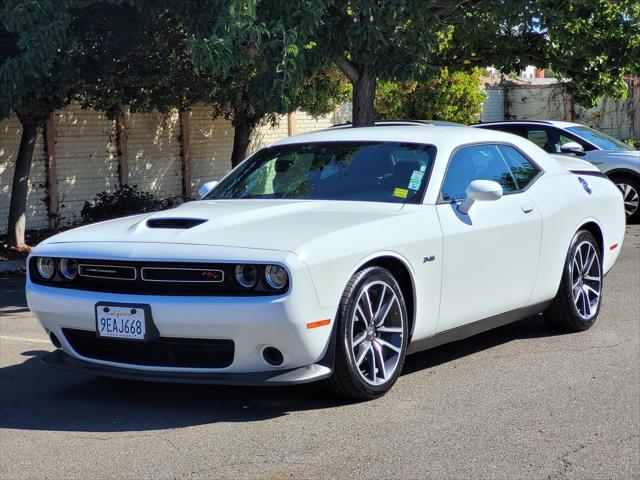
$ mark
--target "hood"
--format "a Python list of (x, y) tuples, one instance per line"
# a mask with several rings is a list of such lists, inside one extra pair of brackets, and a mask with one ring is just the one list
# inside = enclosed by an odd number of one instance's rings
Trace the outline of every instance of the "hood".
[(162, 243), (192, 245), (208, 245), (293, 251), (300, 245), (330, 232), (382, 219), (394, 215), (403, 208), (402, 204), (366, 202), (290, 200), (207, 200), (189, 202), (171, 210), (117, 219), (85, 226), (62, 233), (48, 239), (44, 244), (76, 242), (103, 242)]
[(615, 151), (593, 150), (595, 151), (588, 152), (590, 161), (601, 168), (604, 172), (617, 169), (631, 169), (640, 175), (640, 151), (636, 150), (624, 151)]
[(614, 158), (619, 157), (625, 157), (636, 158), (636, 159), (640, 158), (640, 150), (599, 150), (607, 155), (606, 156)]

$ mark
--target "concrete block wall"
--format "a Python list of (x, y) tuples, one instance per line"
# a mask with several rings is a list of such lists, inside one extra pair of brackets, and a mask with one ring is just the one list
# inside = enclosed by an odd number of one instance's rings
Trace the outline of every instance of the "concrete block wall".
[(508, 108), (505, 117), (509, 119), (551, 119), (560, 120), (564, 119), (565, 111), (563, 96), (563, 90), (558, 86), (552, 86), (542, 85), (528, 88), (509, 88), (504, 92), (507, 96)]
[(252, 154), (258, 150), (274, 142), (275, 141), (288, 136), (288, 123), (286, 115), (278, 115), (275, 125), (268, 124), (259, 126), (252, 134), (251, 141), (248, 151), (248, 155)]
[[(60, 226), (78, 223), (85, 202), (93, 200), (99, 192), (115, 190), (119, 184), (119, 164), (115, 122), (106, 118), (103, 113), (82, 109), (77, 103), (55, 113), (53, 119), (60, 216)], [(174, 112), (168, 115), (133, 113), (126, 118), (128, 172), (128, 183), (149, 191), (162, 198), (182, 196), (183, 169), (180, 114)], [(210, 106), (195, 106), (189, 114), (189, 136), (192, 196), (204, 181), (219, 179), (229, 171), (233, 140), (233, 127), (227, 120), (212, 118)], [(0, 122), (0, 234), (5, 234), (6, 230), (14, 162), (19, 147), (21, 128), (19, 121), (15, 116)], [(49, 228), (46, 156), (44, 141), (40, 131), (35, 149), (30, 178), (27, 220), (27, 229), (44, 229)], [(276, 126), (267, 125), (259, 127), (252, 137), (249, 153), (288, 135), (287, 115), (279, 117)], [(334, 121), (333, 115), (315, 119), (301, 112), (296, 113), (296, 129), (298, 133), (329, 127)]]
[[(0, 233), (6, 233), (15, 161), (18, 151), (22, 131), (20, 123), (15, 115), (0, 123)], [(47, 228), (49, 224), (46, 200), (47, 195), (46, 186), (46, 156), (44, 148), (44, 140), (41, 129), (39, 130), (33, 156), (33, 160), (30, 172), (26, 220), (28, 228), (39, 229)]]
[(86, 201), (95, 198), (96, 194), (103, 191), (112, 191), (119, 185), (117, 149), (114, 123), (101, 113), (81, 108), (77, 105), (72, 105), (67, 108), (54, 114), (56, 168), (57, 168), (60, 214), (60, 224), (65, 225), (76, 223), (80, 217), (80, 213)]
[(577, 115), (576, 121), (602, 131), (617, 138), (630, 138), (634, 137), (634, 116), (640, 116), (640, 111), (636, 110), (634, 113), (633, 99), (629, 97), (626, 101), (605, 97), (598, 99), (598, 104), (593, 108), (587, 109), (582, 107), (576, 106), (575, 110)]
[(231, 169), (231, 159), (234, 132), (231, 123), (221, 118), (212, 119), (211, 107), (198, 106), (191, 109), (189, 122), (190, 130), (191, 177), (192, 195), (196, 193), (198, 188), (207, 181), (218, 180)]
[[(486, 122), (507, 119), (526, 119), (563, 120), (571, 118), (576, 122), (592, 127), (620, 139), (630, 138), (634, 137), (634, 118), (640, 117), (640, 111), (634, 110), (634, 99), (631, 90), (626, 100), (603, 97), (599, 98), (596, 106), (592, 108), (587, 108), (577, 105), (572, 105), (570, 100), (563, 92), (562, 85), (557, 84), (523, 85), (487, 88), (488, 97), (483, 107), (482, 120)], [(569, 111), (573, 106), (573, 112)]]
[(179, 115), (177, 111), (167, 115), (155, 113), (133, 113), (128, 116), (126, 123), (129, 178), (129, 185), (135, 185), (142, 190), (151, 192), (161, 197), (176, 197), (182, 195), (182, 169)]

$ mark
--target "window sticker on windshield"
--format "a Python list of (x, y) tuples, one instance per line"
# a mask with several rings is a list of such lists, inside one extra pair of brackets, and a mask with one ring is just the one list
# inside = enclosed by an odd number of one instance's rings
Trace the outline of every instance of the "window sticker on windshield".
[(394, 197), (403, 198), (407, 198), (408, 194), (408, 190), (406, 189), (399, 188), (395, 188), (393, 194)]
[(414, 170), (412, 174), (408, 185), (408, 189), (413, 190), (418, 190), (420, 187), (424, 173), (424, 172), (418, 170)]
[(421, 165), (420, 167), (420, 171), (423, 172), (427, 171), (426, 170), (426, 165)]

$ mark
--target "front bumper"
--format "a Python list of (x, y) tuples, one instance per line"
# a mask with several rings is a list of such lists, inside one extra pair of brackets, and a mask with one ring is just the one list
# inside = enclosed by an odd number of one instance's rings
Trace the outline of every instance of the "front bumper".
[(186, 383), (249, 386), (274, 386), (309, 383), (327, 378), (331, 375), (333, 369), (329, 366), (320, 364), (313, 364), (298, 368), (266, 372), (230, 373), (177, 372), (165, 371), (151, 371), (103, 365), (77, 359), (61, 350), (57, 350), (44, 356), (41, 361), (46, 365), (101, 376), (130, 380), (175, 383)]
[[(269, 297), (210, 297), (112, 294), (60, 288), (36, 284), (27, 279), (27, 300), (30, 308), (47, 332), (55, 335), (62, 345), (61, 350), (46, 357), (45, 363), (62, 367), (84, 370), (103, 375), (159, 381), (234, 384), (269, 384), (302, 383), (323, 378), (331, 374), (332, 354), (329, 348), (336, 309), (320, 306), (311, 279), (304, 268), (297, 272), (295, 284), (286, 295)], [(98, 302), (149, 305), (154, 323), (162, 338), (225, 339), (234, 341), (234, 355), (231, 364), (223, 368), (192, 368), (135, 364), (102, 360), (79, 354), (64, 334), (63, 328), (95, 332), (95, 309)], [(283, 352), (284, 362), (276, 368), (266, 362), (262, 352), (266, 346), (272, 346)], [(329, 318), (331, 324), (313, 329), (308, 329), (306, 324)]]

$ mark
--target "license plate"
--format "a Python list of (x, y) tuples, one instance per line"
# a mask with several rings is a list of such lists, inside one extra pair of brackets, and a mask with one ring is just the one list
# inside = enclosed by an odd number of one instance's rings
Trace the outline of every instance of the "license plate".
[(96, 307), (96, 320), (97, 336), (105, 338), (113, 338), (137, 340), (145, 340), (147, 335), (147, 323), (145, 315), (145, 309), (138, 306), (126, 306), (120, 305), (98, 304)]

